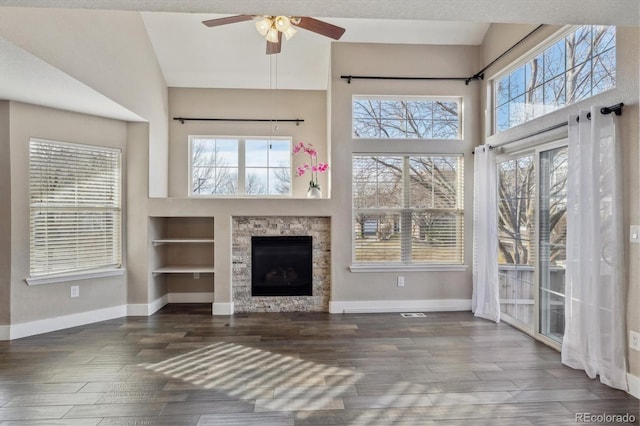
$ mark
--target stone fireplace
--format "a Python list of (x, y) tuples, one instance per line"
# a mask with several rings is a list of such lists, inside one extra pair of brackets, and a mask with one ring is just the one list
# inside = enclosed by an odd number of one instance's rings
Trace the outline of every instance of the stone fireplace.
[[(330, 217), (304, 217), (300, 216), (282, 217), (233, 217), (232, 234), (232, 293), (235, 312), (294, 312), (298, 311), (315, 312), (328, 312), (330, 296)], [(252, 237), (311, 237), (311, 295), (276, 295), (264, 296), (252, 294)]]

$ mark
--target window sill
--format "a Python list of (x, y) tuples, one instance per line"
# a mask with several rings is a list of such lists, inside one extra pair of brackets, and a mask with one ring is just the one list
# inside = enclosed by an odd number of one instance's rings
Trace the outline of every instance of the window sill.
[(366, 272), (364, 273), (381, 272), (463, 272), (469, 269), (467, 265), (448, 265), (444, 264), (434, 265), (418, 264), (414, 265), (374, 264), (358, 264), (349, 266), (350, 271), (355, 273)]
[(77, 273), (73, 273), (50, 275), (39, 277), (32, 277), (24, 279), (28, 285), (39, 285), (56, 283), (89, 279), (113, 276), (122, 275), (127, 271), (123, 268), (116, 268), (114, 269), (109, 269), (85, 271)]

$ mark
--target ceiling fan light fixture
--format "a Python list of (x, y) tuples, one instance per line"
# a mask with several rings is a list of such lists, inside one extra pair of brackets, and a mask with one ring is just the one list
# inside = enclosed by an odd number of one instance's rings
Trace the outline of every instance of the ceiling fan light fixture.
[(273, 22), (270, 17), (266, 16), (263, 16), (258, 19), (255, 24), (257, 30), (262, 36), (266, 36), (268, 32), (272, 27), (273, 26)]
[(274, 43), (278, 43), (279, 41), (279, 35), (278, 37), (279, 32), (275, 27), (271, 27), (266, 34), (265, 39), (269, 42)]
[(289, 26), (283, 33), (286, 39), (287, 40), (291, 39), (296, 33), (297, 31), (293, 26)]
[(284, 33), (291, 26), (290, 21), (290, 19), (286, 16), (277, 16), (274, 21), (274, 24), (277, 30)]

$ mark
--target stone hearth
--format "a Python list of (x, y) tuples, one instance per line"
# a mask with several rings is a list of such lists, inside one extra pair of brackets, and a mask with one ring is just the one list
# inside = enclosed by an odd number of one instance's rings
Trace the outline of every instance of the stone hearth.
[[(235, 312), (295, 312), (299, 311), (314, 312), (328, 312), (330, 296), (330, 217), (246, 217), (233, 217), (232, 234), (232, 251), (232, 289), (234, 308)], [(273, 296), (251, 297), (251, 236), (294, 236), (308, 235), (312, 237), (313, 251), (313, 284), (312, 296)]]

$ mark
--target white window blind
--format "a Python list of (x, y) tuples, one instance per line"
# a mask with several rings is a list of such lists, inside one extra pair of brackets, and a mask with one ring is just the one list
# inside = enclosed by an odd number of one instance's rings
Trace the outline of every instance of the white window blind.
[(30, 275), (34, 277), (116, 267), (121, 266), (121, 152), (114, 149), (36, 139), (30, 139)]
[(464, 246), (463, 155), (434, 156), (428, 155), (358, 155), (353, 157), (354, 261), (365, 263), (437, 264), (462, 264)]

